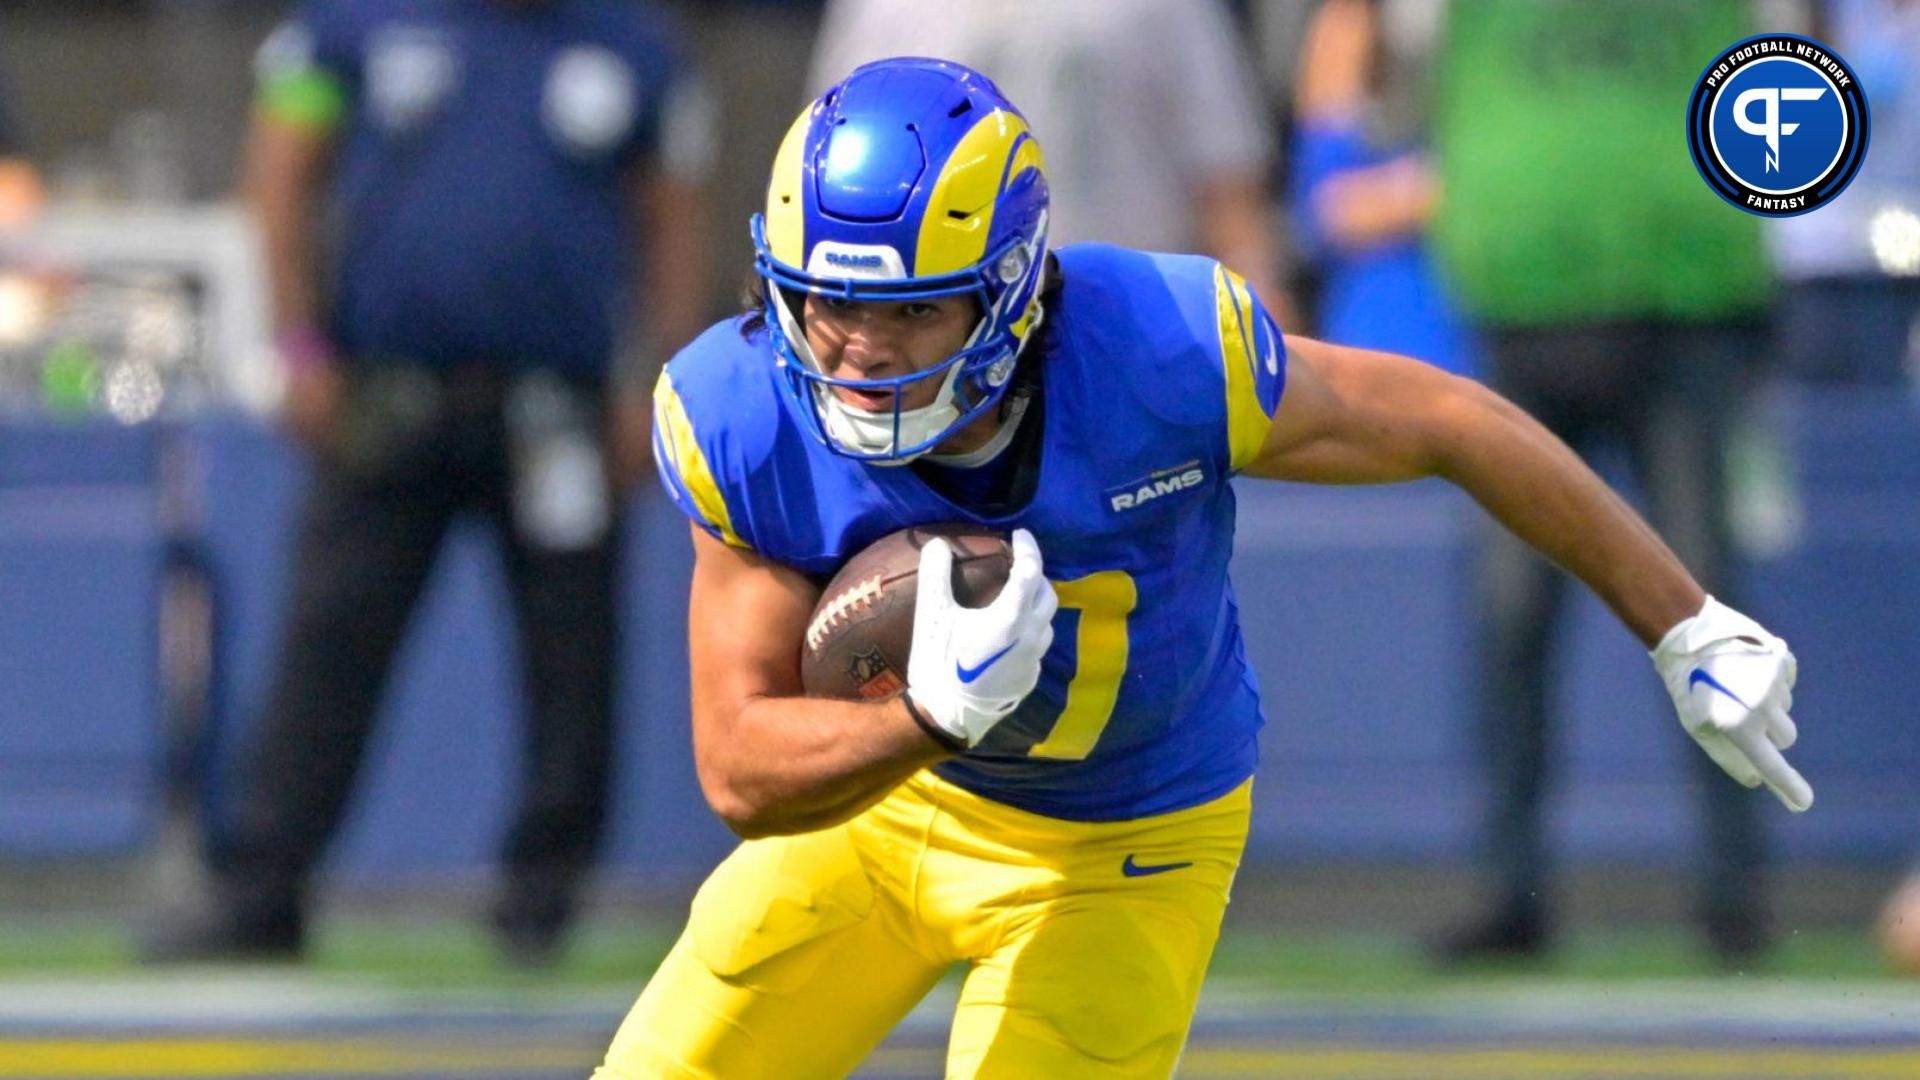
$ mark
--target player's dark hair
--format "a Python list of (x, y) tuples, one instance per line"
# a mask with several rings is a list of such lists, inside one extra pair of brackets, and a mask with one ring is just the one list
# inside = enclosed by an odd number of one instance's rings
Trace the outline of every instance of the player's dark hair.
[(750, 263), (743, 278), (739, 301), (742, 309), (735, 319), (742, 338), (750, 338), (766, 328), (766, 281)]

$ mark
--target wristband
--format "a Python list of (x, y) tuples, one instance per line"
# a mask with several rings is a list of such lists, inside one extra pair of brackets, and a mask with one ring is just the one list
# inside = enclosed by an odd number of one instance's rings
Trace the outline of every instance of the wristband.
[(968, 749), (965, 744), (933, 723), (913, 701), (908, 692), (903, 690), (899, 697), (909, 716), (933, 741), (949, 752), (956, 754), (964, 753)]
[(303, 372), (326, 366), (332, 361), (333, 351), (325, 337), (315, 328), (303, 325), (289, 328), (281, 332), (276, 339), (277, 348), (283, 363), (292, 371)]

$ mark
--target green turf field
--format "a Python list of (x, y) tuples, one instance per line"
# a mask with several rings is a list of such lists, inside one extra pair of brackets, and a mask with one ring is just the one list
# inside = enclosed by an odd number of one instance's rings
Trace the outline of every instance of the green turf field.
[[(1425, 965), (1415, 941), (1390, 934), (1345, 931), (1298, 935), (1229, 928), (1216, 953), (1210, 975), (1278, 988), (1324, 992), (1419, 992), (1481, 982), (1550, 978), (1587, 982), (1628, 979), (1742, 976), (1718, 968), (1683, 930), (1589, 930), (1572, 936), (1547, 962), (1481, 966), (1464, 975), (1440, 975)], [(644, 977), (668, 949), (677, 926), (655, 919), (597, 919), (582, 928), (564, 962), (550, 970), (528, 974), (500, 965), (486, 936), (471, 921), (457, 918), (374, 918), (362, 916), (333, 919), (317, 934), (308, 967), (317, 972), (375, 977), (401, 987), (549, 984), (582, 986)], [(0, 924), (0, 977), (52, 972), (110, 974), (135, 968), (132, 943), (124, 926), (98, 918), (34, 917)], [(1892, 979), (1862, 930), (1830, 928), (1792, 933), (1748, 977)]]
[[(1486, 967), (1455, 977), (1430, 972), (1410, 940), (1352, 932), (1298, 935), (1236, 930), (1223, 938), (1181, 1076), (1192, 1078), (1305, 1078), (1309, 1080), (1827, 1080), (1920, 1078), (1920, 986), (1885, 974), (1864, 935), (1843, 929), (1791, 934), (1763, 967), (1732, 974), (1712, 966), (1683, 933), (1626, 930), (1577, 934), (1545, 965)], [(127, 934), (108, 921), (41, 917), (0, 926), (0, 1077), (76, 1079), (357, 1077), (414, 1080), (443, 1077), (539, 1080), (585, 1076), (670, 936), (666, 921), (599, 918), (583, 929), (569, 958), (554, 970), (525, 974), (498, 964), (483, 935), (466, 919), (342, 917), (326, 924), (309, 964), (145, 970), (133, 964)], [(956, 980), (948, 980), (856, 1074), (864, 1080), (925, 1080), (941, 1075), (941, 1047)]]

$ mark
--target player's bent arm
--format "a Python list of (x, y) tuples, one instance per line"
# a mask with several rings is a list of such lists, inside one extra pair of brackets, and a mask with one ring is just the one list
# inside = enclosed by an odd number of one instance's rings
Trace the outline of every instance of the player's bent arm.
[(871, 703), (804, 697), (799, 676), (800, 643), (819, 591), (802, 575), (693, 529), (695, 557), (689, 616), (693, 737), (697, 771), (708, 804), (735, 833), (746, 839), (812, 831), (846, 820), (877, 801), (920, 768), (950, 755), (915, 723), (900, 699)]
[(1664, 542), (1561, 441), (1517, 407), (1481, 385), (1408, 358), (1289, 336), (1286, 389), (1261, 449), (1243, 471), (1253, 476), (1321, 483), (1382, 483), (1440, 475), (1468, 492), (1504, 526), (1587, 584), (1650, 649), (1669, 630), (1701, 609), (1706, 594)]

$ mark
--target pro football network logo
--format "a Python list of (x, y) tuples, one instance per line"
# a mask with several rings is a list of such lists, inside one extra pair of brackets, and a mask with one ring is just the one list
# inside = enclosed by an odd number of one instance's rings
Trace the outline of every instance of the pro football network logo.
[(1820, 42), (1793, 34), (1766, 34), (1741, 41), (1713, 59), (1695, 86), (1686, 115), (1689, 145), (1694, 163), (1711, 188), (1729, 203), (1753, 214), (1776, 217), (1794, 216), (1814, 210), (1841, 193), (1856, 175), (1868, 148), (1869, 116), (1865, 94), (1847, 63)]

